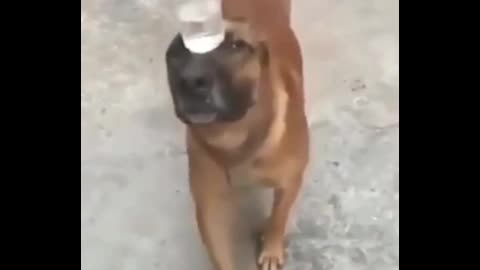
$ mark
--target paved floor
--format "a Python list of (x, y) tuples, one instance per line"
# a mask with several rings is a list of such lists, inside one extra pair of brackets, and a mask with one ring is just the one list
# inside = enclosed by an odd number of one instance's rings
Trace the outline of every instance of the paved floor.
[[(183, 144), (183, 128), (174, 118), (166, 86), (163, 56), (168, 40), (174, 35), (176, 27), (171, 8), (174, 0), (82, 0), (81, 27), (82, 76), (81, 95), (82, 175), (81, 184), (82, 270), (179, 270), (210, 270), (196, 233), (186, 179), (186, 162)], [(295, 0), (294, 5), (294, 24), (304, 51), (309, 122), (311, 127), (313, 159), (309, 169), (307, 183), (291, 226), (288, 270), (387, 270), (399, 268), (399, 112), (399, 37), (398, 0)], [(250, 261), (251, 249), (247, 245), (240, 258), (244, 264)]]

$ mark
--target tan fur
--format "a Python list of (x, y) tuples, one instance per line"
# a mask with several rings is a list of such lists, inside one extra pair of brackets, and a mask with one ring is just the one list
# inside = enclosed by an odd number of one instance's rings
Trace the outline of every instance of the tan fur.
[(237, 70), (239, 78), (258, 79), (257, 102), (241, 120), (233, 123), (215, 124), (187, 128), (187, 143), (191, 191), (195, 203), (197, 220), (200, 234), (209, 254), (211, 260), (217, 270), (234, 270), (233, 245), (231, 235), (233, 223), (231, 193), (236, 186), (251, 185), (270, 187), (275, 190), (275, 198), (270, 219), (265, 225), (263, 246), (258, 258), (262, 269), (274, 270), (284, 263), (284, 248), (283, 243), (289, 214), (302, 183), (304, 170), (307, 164), (309, 143), (307, 125), (304, 109), (303, 81), (301, 52), (296, 37), (290, 26), (290, 0), (223, 0), (224, 17), (234, 21), (240, 19), (246, 21), (250, 29), (237, 29), (235, 33), (248, 42), (264, 42), (268, 55), (268, 61), (261, 61), (256, 71), (254, 62), (244, 69)]

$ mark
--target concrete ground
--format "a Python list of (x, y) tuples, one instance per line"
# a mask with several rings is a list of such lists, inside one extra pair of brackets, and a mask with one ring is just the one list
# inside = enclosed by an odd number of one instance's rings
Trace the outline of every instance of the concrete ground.
[[(168, 41), (177, 29), (172, 14), (173, 0), (82, 0), (81, 24), (81, 138), (81, 261), (83, 270), (177, 270), (210, 269), (196, 232), (186, 178), (186, 161), (183, 143), (183, 128), (174, 117), (166, 85), (163, 55)], [(307, 108), (312, 137), (312, 158), (303, 192), (290, 228), (287, 270), (387, 270), (399, 268), (399, 17), (398, 0), (294, 0), (294, 25), (303, 48), (306, 74)], [(247, 245), (239, 256), (243, 264), (251, 262), (251, 247)], [(240, 270), (253, 269), (251, 265)]]

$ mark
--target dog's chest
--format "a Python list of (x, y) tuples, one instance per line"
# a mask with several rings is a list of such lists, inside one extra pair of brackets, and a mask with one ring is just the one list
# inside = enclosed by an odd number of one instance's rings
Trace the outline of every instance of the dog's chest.
[(250, 160), (251, 161), (243, 162), (243, 163), (233, 167), (228, 170), (229, 182), (233, 187), (249, 187), (261, 185), (268, 185), (268, 181), (269, 177), (262, 168), (256, 165), (254, 161)]
[(236, 166), (229, 169), (228, 173), (229, 179), (229, 183), (234, 187), (247, 187), (255, 185), (255, 184), (258, 180), (258, 176), (255, 174), (254, 169), (253, 163), (252, 161), (248, 161)]

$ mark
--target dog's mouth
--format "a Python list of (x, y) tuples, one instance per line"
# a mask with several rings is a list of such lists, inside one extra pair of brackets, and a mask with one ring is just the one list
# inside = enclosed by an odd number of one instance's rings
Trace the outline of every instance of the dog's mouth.
[(218, 120), (219, 110), (212, 104), (207, 102), (201, 101), (201, 102), (183, 97), (177, 96), (174, 100), (176, 117), (185, 124), (189, 125), (193, 125), (208, 124)]
[(215, 121), (217, 117), (217, 113), (212, 112), (210, 113), (199, 113), (189, 114), (185, 116), (187, 123), (190, 124), (198, 125), (203, 124), (207, 124), (211, 123)]
[(245, 116), (249, 109), (255, 105), (255, 100), (251, 99), (245, 100), (238, 98), (233, 101), (235, 102), (222, 100), (220, 96), (217, 97), (213, 96), (210, 101), (198, 101), (183, 97), (176, 97), (175, 99), (175, 109), (177, 117), (185, 124), (190, 125), (201, 125), (210, 124), (218, 122), (225, 123), (235, 122), (240, 120)]

